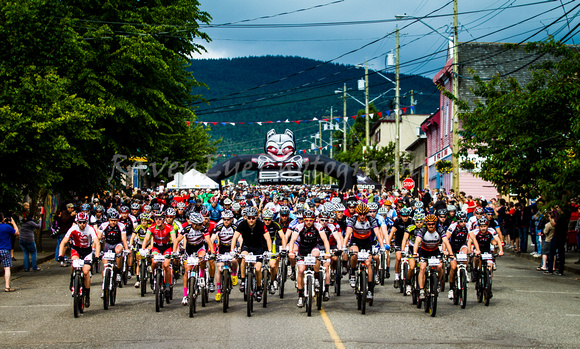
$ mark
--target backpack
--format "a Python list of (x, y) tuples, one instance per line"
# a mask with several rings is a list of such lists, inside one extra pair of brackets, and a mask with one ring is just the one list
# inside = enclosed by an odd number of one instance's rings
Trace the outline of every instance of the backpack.
[(54, 239), (56, 239), (59, 234), (60, 230), (59, 221), (58, 223), (58, 218), (55, 218), (50, 227), (51, 231), (51, 237)]

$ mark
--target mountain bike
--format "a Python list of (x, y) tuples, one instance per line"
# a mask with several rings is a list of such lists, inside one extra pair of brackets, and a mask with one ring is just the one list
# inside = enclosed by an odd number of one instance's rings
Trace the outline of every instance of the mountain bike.
[(342, 257), (343, 251), (340, 249), (336, 249), (338, 250), (333, 251), (333, 254), (338, 257), (336, 268), (335, 270), (331, 271), (331, 278), (334, 282), (334, 289), (336, 296), (340, 296), (341, 290), (341, 283), (343, 274), (342, 273)]
[(399, 292), (406, 296), (405, 288), (407, 283), (407, 278), (409, 267), (408, 258), (407, 254), (403, 250), (401, 253), (401, 276), (399, 284)]
[(109, 305), (114, 306), (116, 302), (116, 296), (118, 283), (117, 280), (117, 268), (115, 264), (116, 262), (116, 253), (112, 251), (108, 251), (104, 253), (102, 258), (104, 263), (103, 271), (104, 273), (102, 285), (103, 295), (103, 305), (105, 310), (109, 309)]
[(248, 254), (243, 256), (245, 262), (246, 268), (246, 282), (244, 296), (244, 300), (247, 304), (247, 316), (251, 317), (253, 311), (253, 304), (254, 298), (256, 294), (257, 288), (257, 284), (255, 279), (254, 268), (256, 262), (258, 262), (258, 256), (251, 253)]
[(349, 257), (357, 253), (357, 267), (355, 271), (355, 276), (356, 280), (355, 287), (355, 292), (357, 303), (357, 309), (361, 311), (362, 315), (366, 313), (366, 308), (368, 288), (368, 277), (367, 270), (365, 262), (369, 259), (370, 253), (364, 249), (358, 252), (353, 252), (349, 253)]
[(135, 264), (139, 260), (139, 274), (138, 274), (140, 286), (140, 291), (141, 297), (145, 297), (147, 286), (147, 282), (151, 276), (148, 270), (150, 265), (149, 260), (147, 257), (148, 253), (148, 249), (140, 249), (137, 257), (138, 259), (135, 259)]
[[(317, 263), (317, 257), (315, 257), (310, 254), (304, 257), (302, 261), (306, 268), (304, 272), (304, 290), (305, 304), (307, 316), (311, 316), (312, 312), (312, 307), (315, 297), (317, 300), (317, 292), (322, 296), (322, 292), (320, 292), (320, 287), (317, 288), (315, 284), (315, 272), (314, 268)], [(323, 273), (319, 273), (319, 284), (320, 282), (320, 275)]]
[(385, 281), (386, 277), (386, 268), (387, 254), (386, 256), (387, 251), (381, 251), (379, 254), (378, 272), (380, 285), (384, 286)]
[(467, 254), (459, 253), (455, 255), (457, 263), (457, 267), (456, 274), (453, 284), (453, 291), (454, 297), (453, 301), (454, 305), (459, 304), (463, 310), (465, 309), (467, 301), (467, 281), (468, 283), (466, 266), (467, 260)]
[(200, 291), (198, 286), (199, 264), (199, 258), (196, 256), (189, 256), (185, 258), (185, 262), (190, 268), (188, 273), (187, 286), (187, 290), (189, 317), (191, 318), (196, 311), (196, 301)]
[(72, 274), (73, 282), (73, 288), (72, 292), (73, 302), (73, 309), (74, 317), (76, 318), (84, 312), (84, 302), (86, 294), (84, 288), (84, 277), (83, 268), (85, 264), (92, 265), (92, 253), (82, 259), (72, 259), (73, 275)]
[(493, 266), (494, 255), (490, 253), (482, 253), (479, 257), (481, 260), (481, 264), (480, 268), (476, 268), (476, 272), (477, 278), (476, 287), (477, 299), (479, 303), (484, 302), (485, 306), (489, 306), (490, 301), (492, 297), (492, 285), (491, 270)]
[(288, 253), (286, 250), (282, 250), (281, 252), (280, 250), (280, 259), (279, 263), (280, 263), (276, 279), (278, 283), (279, 293), (280, 298), (284, 298), (284, 289), (288, 274), (287, 272), (288, 260)]
[(263, 307), (266, 308), (267, 306), (267, 299), (269, 290), (268, 285), (270, 281), (270, 277), (271, 269), (269, 264), (269, 260), (277, 258), (278, 254), (273, 254), (269, 252), (264, 252), (262, 267), (261, 269), (262, 273), (262, 291), (263, 289), (262, 301)]
[(424, 308), (426, 313), (430, 313), (431, 317), (435, 317), (437, 309), (437, 304), (439, 281), (438, 272), (438, 268), (441, 262), (441, 259), (437, 257), (432, 257), (427, 260), (428, 266), (426, 274), (425, 289), (426, 296), (424, 303)]
[(234, 253), (226, 253), (218, 256), (218, 261), (223, 264), (221, 272), (221, 294), (222, 292), (221, 300), (223, 307), (223, 312), (226, 313), (229, 306), (229, 300), (232, 288), (232, 278), (231, 280), (232, 272), (231, 265), (234, 258)]

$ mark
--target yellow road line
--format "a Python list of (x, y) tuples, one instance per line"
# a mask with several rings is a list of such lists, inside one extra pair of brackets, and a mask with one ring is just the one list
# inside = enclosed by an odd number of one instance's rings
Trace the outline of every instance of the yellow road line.
[(320, 313), (323, 320), (325, 324), (326, 328), (334, 343), (337, 349), (345, 349), (345, 347), (333, 326), (331, 321), (327, 314), (323, 308), (321, 308)]

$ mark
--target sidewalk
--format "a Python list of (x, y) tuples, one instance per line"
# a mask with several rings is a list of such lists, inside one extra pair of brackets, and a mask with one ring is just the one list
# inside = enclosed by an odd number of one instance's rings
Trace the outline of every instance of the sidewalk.
[[(565, 253), (565, 259), (564, 272), (571, 273), (580, 275), (580, 264), (574, 264), (579, 258), (579, 253), (575, 250), (570, 250)], [(527, 253), (516, 253), (508, 249), (503, 250), (508, 254), (525, 259), (536, 261), (539, 267), (542, 261), (541, 257), (535, 257), (530, 254), (535, 248), (528, 239), (528, 248)]]
[[(54, 257), (56, 248), (56, 240), (51, 238), (49, 232), (44, 232), (41, 237), (42, 239), (42, 243), (43, 251), (37, 251), (37, 265), (42, 269), (41, 263), (43, 263), (52, 260), (54, 261)], [(13, 261), (13, 265), (11, 269), (12, 274), (23, 271), (24, 269), (23, 254), (17, 238), (15, 245), (14, 256), (17, 260)], [(0, 267), (0, 277), (4, 275), (4, 269)], [(42, 273), (42, 270), (38, 272)]]

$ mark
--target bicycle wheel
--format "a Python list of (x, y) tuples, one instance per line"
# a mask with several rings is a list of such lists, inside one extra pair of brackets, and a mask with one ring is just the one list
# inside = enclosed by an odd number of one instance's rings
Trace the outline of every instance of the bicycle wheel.
[(117, 288), (118, 284), (116, 280), (117, 280), (117, 276), (116, 272), (113, 272), (112, 275), (112, 285), (110, 293), (110, 301), (109, 301), (111, 306), (115, 306), (116, 302), (116, 296)]
[(380, 264), (381, 268), (379, 270), (379, 278), (381, 286), (384, 286), (386, 275), (386, 255), (385, 253), (381, 253), (380, 258)]
[(366, 313), (367, 294), (368, 286), (368, 277), (366, 271), (367, 270), (363, 268), (363, 269), (360, 273), (360, 278), (361, 285), (360, 287), (361, 309), (362, 315)]
[(81, 311), (81, 306), (82, 298), (80, 294), (80, 276), (78, 272), (75, 272), (75, 275), (73, 281), (73, 304), (74, 318), (78, 318)]
[(140, 264), (140, 289), (141, 297), (144, 297), (146, 293), (147, 279), (147, 270), (146, 261), (147, 260), (143, 259)]
[(247, 316), (250, 317), (252, 312), (253, 306), (253, 272), (252, 268), (249, 268), (249, 270), (246, 276), (246, 281), (247, 309)]
[(408, 263), (404, 263), (402, 272), (400, 285), (401, 291), (402, 292), (404, 296), (406, 296), (405, 287), (408, 281), (407, 278), (409, 268), (409, 264)]
[[(262, 273), (262, 300), (263, 308), (266, 308), (267, 306), (268, 287), (268, 283), (270, 279), (270, 274), (269, 272), (266, 268)], [(263, 262), (266, 263), (267, 261)]]
[(307, 292), (306, 303), (307, 316), (311, 316), (312, 307), (313, 295), (314, 288), (313, 283), (313, 277), (312, 275), (308, 275), (307, 279), (306, 288)]
[(430, 275), (430, 274), (429, 270), (425, 278), (425, 298), (423, 302), (424, 312), (428, 313), (430, 308), (431, 294), (430, 295), (431, 286), (430, 284), (431, 280)]
[(336, 296), (340, 296), (341, 292), (341, 287), (342, 273), (342, 269), (341, 262), (339, 259), (335, 276), (335, 285), (334, 285)]
[(155, 274), (154, 292), (155, 294), (155, 311), (159, 313), (161, 306), (162, 308), (163, 295), (161, 291), (161, 273), (157, 272)]
[[(123, 288), (123, 285), (127, 285), (128, 275), (128, 267), (125, 263), (124, 268), (124, 270), (121, 275), (122, 275), (122, 283), (120, 283), (119, 287)], [(126, 261), (125, 262), (126, 264)]]
[(460, 281), (459, 288), (460, 286), (459, 295), (460, 300), (459, 302), (462, 309), (465, 309), (467, 300), (467, 274), (465, 270), (466, 269), (460, 269)]
[(279, 291), (279, 295), (281, 299), (284, 298), (284, 289), (285, 283), (287, 276), (287, 269), (286, 258), (281, 258), (280, 263), (279, 269), (278, 270), (279, 278), (278, 283)]
[(320, 312), (322, 305), (323, 299), (323, 291), (325, 279), (324, 281), (323, 277), (323, 273), (321, 272), (319, 272), (319, 279), (318, 277), (320, 287), (316, 295), (317, 308)]
[(196, 308), (195, 301), (196, 301), (195, 297), (196, 287), (195, 282), (195, 278), (193, 277), (189, 277), (188, 280), (188, 284), (187, 293), (188, 291), (187, 297), (189, 308), (189, 317), (192, 318), (194, 313), (196, 312), (195, 306)]
[(105, 275), (103, 281), (103, 305), (105, 310), (109, 309), (110, 290), (109, 288), (111, 280), (111, 271), (112, 270), (108, 269), (105, 271)]
[(207, 302), (206, 297), (206, 293), (207, 287), (205, 285), (200, 288), (201, 298), (201, 306), (204, 307), (205, 307)]
[(474, 280), (478, 280), (476, 282), (476, 287), (477, 299), (478, 303), (481, 303), (483, 300), (483, 282), (481, 275), (479, 271), (477, 271), (476, 274), (477, 278)]
[(430, 297), (431, 297), (430, 302), (430, 306), (429, 308), (431, 317), (435, 317), (437, 309), (437, 303), (438, 295), (437, 286), (439, 282), (437, 273), (435, 272), (431, 274), (431, 280), (430, 284), (431, 288)]
[(229, 269), (224, 269), (221, 273), (221, 281), (222, 279), (221, 287), (221, 292), (222, 294), (221, 299), (223, 307), (223, 312), (226, 313), (229, 306), (230, 283), (231, 282)]
[(459, 280), (460, 276), (459, 275), (458, 269), (457, 271), (454, 280), (452, 288), (453, 292), (453, 303), (454, 305), (458, 305), (459, 303), (459, 295), (461, 290), (460, 289), (459, 284), (460, 286)]
[(361, 287), (360, 274), (357, 274), (355, 284), (355, 293), (357, 301), (357, 310), (361, 310), (362, 306)]
[(484, 274), (484, 286), (485, 284), (484, 291), (484, 302), (485, 306), (489, 306), (491, 297), (491, 276), (490, 272), (488, 268), (486, 268)]

